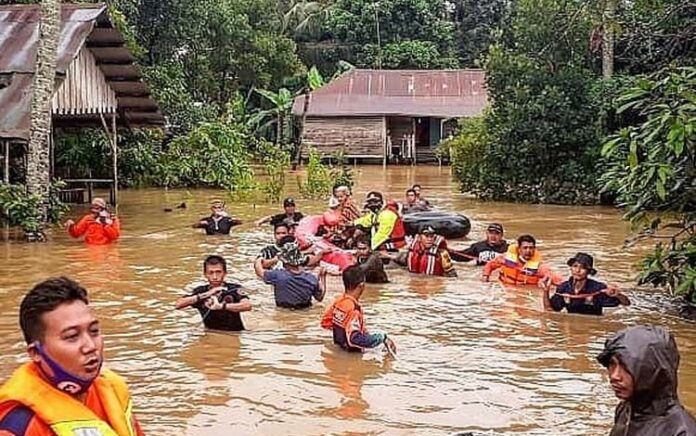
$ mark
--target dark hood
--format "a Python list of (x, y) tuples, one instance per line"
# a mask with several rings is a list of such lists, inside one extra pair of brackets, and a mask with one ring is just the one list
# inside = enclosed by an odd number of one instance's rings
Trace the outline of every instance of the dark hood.
[(670, 332), (660, 326), (636, 326), (619, 331), (605, 342), (605, 347), (601, 354), (597, 357), (599, 362), (606, 367), (612, 356), (616, 356), (633, 378), (634, 382), (634, 393), (630, 401), (634, 415), (661, 415), (671, 406), (678, 403), (677, 388), (677, 371), (680, 359), (674, 338)]

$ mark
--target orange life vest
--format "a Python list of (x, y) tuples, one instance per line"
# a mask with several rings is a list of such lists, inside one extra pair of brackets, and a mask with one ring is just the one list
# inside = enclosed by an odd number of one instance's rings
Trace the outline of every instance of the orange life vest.
[(90, 409), (74, 397), (55, 388), (42, 378), (36, 365), (32, 362), (21, 366), (0, 389), (0, 404), (8, 402), (19, 403), (29, 408), (58, 436), (88, 435), (93, 436), (136, 436), (136, 427), (132, 412), (132, 405), (126, 384), (121, 377), (104, 368), (89, 389), (95, 389), (108, 418), (108, 423), (101, 419)]
[(517, 245), (511, 245), (505, 254), (503, 260), (503, 264), (500, 269), (500, 273), (499, 278), (503, 283), (511, 285), (536, 285), (542, 277), (538, 276), (542, 258), (539, 252), (535, 251), (533, 258), (523, 263), (519, 258)]
[(344, 293), (328, 308), (323, 317), (321, 322), (321, 326), (326, 329), (331, 329), (333, 333), (334, 342), (344, 348), (350, 351), (359, 351), (362, 349), (351, 342), (351, 337), (354, 332), (358, 332), (365, 333), (365, 325), (362, 308), (356, 299), (349, 295)]

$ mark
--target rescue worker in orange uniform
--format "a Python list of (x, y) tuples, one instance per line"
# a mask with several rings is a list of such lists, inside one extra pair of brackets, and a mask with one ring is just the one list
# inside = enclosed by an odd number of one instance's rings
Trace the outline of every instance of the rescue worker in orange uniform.
[(84, 235), (84, 242), (93, 245), (102, 245), (110, 243), (118, 239), (120, 235), (120, 221), (116, 216), (108, 211), (106, 202), (101, 198), (94, 198), (91, 204), (90, 213), (86, 215), (76, 224), (72, 219), (65, 222), (65, 226), (72, 237), (77, 238)]
[(456, 277), (457, 275), (447, 249), (447, 243), (444, 237), (436, 234), (435, 229), (431, 226), (426, 226), (421, 229), (420, 234), (410, 243), (407, 253), (406, 251), (390, 258), (400, 265), (406, 266), (411, 273), (437, 276)]
[[(374, 250), (380, 250), (395, 251), (406, 246), (405, 238), (406, 234), (404, 224), (399, 212), (399, 205), (394, 201), (388, 201), (385, 207), (382, 194), (374, 191), (368, 193), (365, 206), (368, 210), (368, 213), (358, 219), (353, 221), (353, 225), (364, 231), (369, 231), (371, 235), (371, 248)], [(355, 237), (359, 236), (359, 232), (356, 232)]]
[(364, 291), (366, 278), (364, 270), (359, 265), (354, 265), (345, 269), (342, 273), (342, 277), (345, 291), (326, 311), (321, 322), (322, 328), (333, 330), (333, 342), (345, 350), (353, 352), (361, 352), (369, 348), (374, 348), (384, 343), (392, 351), (396, 350), (394, 342), (384, 333), (368, 333), (365, 326), (362, 307), (360, 305), (359, 300)]
[(102, 436), (142, 436), (143, 432), (133, 414), (129, 391), (123, 379), (110, 370), (102, 368), (104, 346), (98, 320), (90, 309), (86, 290), (70, 279), (63, 277), (49, 279), (36, 285), (24, 298), (20, 306), (20, 323), (31, 361), (20, 366), (0, 389), (0, 436), (72, 436), (79, 435)]
[(542, 282), (547, 283), (559, 284), (563, 279), (551, 271), (549, 267), (542, 262), (542, 257), (536, 248), (536, 239), (531, 235), (526, 234), (520, 236), (517, 240), (517, 244), (509, 247), (506, 253), (496, 257), (485, 265), (482, 278), (483, 282), (488, 282), (493, 271), (500, 269), (499, 280), (504, 284), (516, 286), (519, 285), (538, 285)]

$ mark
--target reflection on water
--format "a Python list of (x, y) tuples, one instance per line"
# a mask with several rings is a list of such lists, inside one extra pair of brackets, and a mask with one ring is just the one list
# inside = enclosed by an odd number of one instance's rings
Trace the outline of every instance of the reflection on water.
[[(49, 275), (70, 275), (89, 289), (106, 334), (108, 365), (128, 378), (142, 423), (151, 435), (198, 435), (451, 434), (458, 431), (535, 434), (601, 435), (610, 427), (616, 401), (595, 358), (609, 332), (638, 323), (664, 323), (676, 333), (682, 356), (679, 387), (686, 406), (696, 409), (696, 335), (692, 324), (651, 311), (663, 298), (629, 291), (635, 305), (617, 310), (601, 318), (542, 313), (537, 290), (513, 290), (479, 282), (480, 268), (458, 265), (458, 279), (414, 277), (400, 270), (390, 270), (390, 285), (369, 285), (363, 300), (368, 327), (389, 332), (400, 348), (399, 360), (392, 361), (376, 351), (357, 356), (333, 348), (329, 334), (318, 326), (322, 312), (341, 288), (339, 278), (331, 278), (327, 300), (307, 311), (276, 310), (271, 289), (257, 280), (250, 265), (260, 249), (272, 240), (270, 229), (254, 227), (253, 220), (276, 210), (278, 205), (228, 204), (228, 212), (247, 221), (229, 237), (206, 237), (189, 226), (207, 212), (208, 199), (220, 193), (209, 191), (125, 190), (118, 213), (123, 219), (123, 238), (116, 246), (88, 247), (58, 231), (47, 244), (0, 243), (0, 343), (5, 351), (0, 358), (0, 377), (4, 378), (25, 358), (16, 316), (20, 299), (30, 286)], [(367, 191), (378, 188), (400, 199), (406, 187), (416, 182), (424, 184), (424, 196), (441, 207), (472, 217), (472, 238), (480, 237), (489, 221), (503, 222), (509, 238), (528, 231), (536, 236), (545, 259), (558, 271), (566, 273), (565, 260), (579, 250), (594, 253), (600, 278), (630, 287), (638, 254), (620, 248), (629, 231), (612, 208), (541, 206), (477, 202), (457, 192), (445, 167), (400, 168), (358, 167), (356, 195), (361, 201)], [(206, 254), (223, 254), (232, 264), (230, 276), (248, 287), (255, 310), (243, 315), (249, 331), (238, 334), (205, 333), (196, 310), (174, 311), (175, 299), (202, 281), (202, 260)], [(299, 202), (305, 212), (321, 211), (323, 202)], [(162, 210), (185, 201), (189, 207), (166, 213)]]

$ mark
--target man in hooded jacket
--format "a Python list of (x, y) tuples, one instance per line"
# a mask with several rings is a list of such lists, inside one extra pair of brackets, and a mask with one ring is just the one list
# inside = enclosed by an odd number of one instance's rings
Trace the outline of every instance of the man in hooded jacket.
[(670, 332), (660, 326), (635, 326), (617, 332), (605, 342), (604, 350), (597, 358), (600, 363), (608, 369), (611, 385), (616, 395), (622, 401), (616, 408), (614, 425), (609, 436), (689, 436), (696, 435), (696, 422), (693, 417), (680, 403), (677, 392), (677, 371), (679, 363), (679, 355), (674, 338)]

